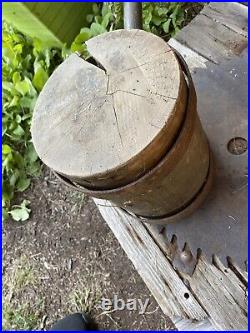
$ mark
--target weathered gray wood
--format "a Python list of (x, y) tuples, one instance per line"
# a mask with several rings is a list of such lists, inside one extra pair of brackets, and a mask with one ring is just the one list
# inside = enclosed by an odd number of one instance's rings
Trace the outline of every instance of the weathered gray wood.
[[(204, 257), (200, 257), (195, 268), (195, 272), (191, 276), (184, 273), (183, 274), (184, 266), (182, 272), (179, 271), (179, 276), (189, 282), (189, 286), (196, 296), (200, 303), (205, 308), (214, 327), (219, 330), (228, 330), (237, 329), (241, 330), (247, 328), (247, 274), (242, 274), (242, 271), (237, 268), (237, 272), (240, 271), (245, 280), (245, 284), (235, 273), (237, 266), (225, 267), (218, 258), (214, 255), (213, 264), (209, 263)], [(175, 247), (161, 234), (159, 232), (155, 226), (146, 226), (155, 242), (156, 242), (166, 256), (172, 258), (172, 263), (179, 250), (175, 245)], [(226, 317), (230, 313), (229, 319)], [(191, 323), (187, 321), (187, 326)], [(191, 330), (191, 325), (188, 330)], [(191, 265), (189, 262), (187, 266)]]
[[(120, 244), (130, 259), (162, 309), (164, 313), (172, 318), (177, 316), (192, 319), (201, 320), (207, 317), (206, 313), (186, 286), (173, 269), (170, 263), (153, 240), (145, 227), (140, 221), (125, 213), (121, 209), (114, 207), (107, 200), (94, 199), (100, 212), (118, 240)], [(185, 298), (184, 294), (189, 294), (188, 299)]]
[(190, 288), (196, 296), (200, 303), (205, 307), (211, 321), (217, 330), (246, 330), (248, 321), (247, 312), (247, 301), (245, 295), (246, 287), (244, 291), (239, 285), (235, 285), (227, 276), (218, 270), (215, 266), (208, 263), (204, 257), (200, 257), (194, 273), (188, 280), (190, 284)]
[[(221, 279), (227, 278), (227, 283), (231, 285), (230, 289), (232, 290), (235, 289), (234, 292), (235, 297), (239, 298), (238, 299), (238, 303), (241, 304), (245, 305), (245, 294), (247, 283), (248, 278), (247, 276), (247, 272), (244, 272), (244, 279), (245, 283), (242, 282), (242, 279), (239, 279), (236, 273), (235, 274), (236, 265), (231, 265), (231, 268), (229, 269), (223, 265), (219, 258), (215, 255), (214, 255), (213, 259), (213, 263), (220, 271), (222, 273), (217, 275), (221, 275)], [(242, 290), (244, 291), (244, 295), (242, 294)]]
[(176, 328), (180, 331), (214, 331), (216, 330), (214, 327), (211, 323), (209, 319), (205, 319), (201, 321), (195, 321), (188, 319), (179, 318), (175, 318), (174, 317), (173, 322)]
[[(166, 258), (171, 256), (171, 251), (170, 246), (157, 238), (152, 237), (153, 226), (146, 227), (135, 218), (129, 215), (117, 207), (112, 207), (111, 203), (103, 200), (95, 199), (98, 209), (146, 284), (150, 290), (165, 314), (169, 316), (174, 320), (178, 317), (199, 321), (206, 318), (208, 321), (194, 324), (194, 321), (179, 322), (180, 327), (191, 330), (197, 328), (207, 330), (212, 327), (217, 330), (244, 330), (247, 326), (247, 319), (246, 286), (235, 276), (233, 271), (229, 267), (225, 267), (216, 259), (216, 265), (210, 263), (201, 256), (195, 268), (194, 274), (190, 276), (174, 269), (170, 260)], [(149, 227), (151, 233), (147, 232)], [(157, 232), (153, 233), (156, 237)]]
[(206, 15), (210, 17), (218, 24), (222, 24), (226, 27), (247, 38), (248, 22), (248, 12), (247, 7), (237, 2), (226, 2), (220, 3), (214, 2), (210, 2), (206, 9), (200, 15)]
[(185, 27), (176, 37), (178, 41), (206, 59), (217, 64), (226, 59), (228, 59), (233, 55), (240, 54), (247, 45), (246, 31), (247, 27), (247, 8), (238, 3), (211, 3), (210, 5), (206, 6), (197, 17), (195, 17), (191, 24)]
[[(179, 248), (176, 236), (173, 236), (171, 240), (167, 238), (164, 232), (165, 231), (165, 227), (154, 225), (147, 224), (145, 226), (153, 239), (158, 245), (162, 251), (166, 256), (166, 257), (170, 259), (173, 267), (175, 268), (177, 266), (183, 273), (192, 274), (195, 268), (197, 262), (196, 253), (192, 254), (188, 247), (186, 243), (184, 248)], [(185, 258), (187, 258), (188, 262), (185, 261)]]
[[(240, 268), (236, 263), (231, 260), (231, 258), (229, 258), (229, 265), (230, 267), (238, 278), (243, 284), (243, 285), (247, 286), (248, 284), (248, 273), (247, 271)], [(246, 268), (247, 270), (247, 266), (246, 264)]]

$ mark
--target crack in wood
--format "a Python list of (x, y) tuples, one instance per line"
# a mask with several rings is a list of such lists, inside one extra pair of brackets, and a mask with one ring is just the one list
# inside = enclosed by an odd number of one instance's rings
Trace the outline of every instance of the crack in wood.
[[(139, 64), (133, 67), (128, 68), (122, 71), (116, 73), (120, 74), (128, 71), (131, 70), (142, 67), (148, 64), (151, 64), (152, 63), (152, 59), (151, 61), (143, 63), (144, 64)], [(152, 55), (151, 58), (156, 58), (158, 56), (163, 55), (167, 53), (172, 51), (172, 49), (170, 49), (170, 50), (159, 53), (155, 55)]]
[(117, 114), (115, 108), (114, 97), (112, 94), (113, 105), (113, 109), (116, 122), (117, 128), (121, 143), (121, 144), (123, 148), (123, 142), (122, 137), (121, 135), (119, 126), (118, 121)]
[(229, 268), (232, 270), (237, 277), (243, 284), (247, 289), (248, 287), (248, 280), (244, 274), (246, 272), (242, 273), (241, 270), (232, 262), (231, 258), (228, 257), (227, 259)]
[(144, 98), (146, 98), (146, 99), (150, 97), (138, 94), (132, 92), (119, 89), (115, 90), (114, 92), (108, 93), (108, 95), (112, 95), (112, 97), (115, 93), (120, 92), (121, 92), (137, 96)]
[(145, 245), (142, 239), (136, 232), (131, 225), (129, 228), (126, 224), (125, 228), (126, 226), (126, 229), (130, 235), (132, 239), (133, 239), (143, 246), (145, 246)]
[(165, 98), (175, 100), (177, 100), (177, 98), (175, 97), (168, 96), (161, 94), (158, 93), (150, 90), (150, 93), (155, 95), (158, 96), (163, 97), (163, 99), (166, 103), (167, 101), (166, 102)]
[[(171, 293), (173, 296), (175, 300), (179, 305), (181, 308), (181, 310), (184, 315), (187, 319), (191, 319), (189, 315), (187, 313), (182, 305), (178, 300), (176, 295), (173, 292), (167, 281), (163, 275), (160, 276), (160, 277), (162, 281), (166, 288), (168, 288), (168, 289)], [(184, 295), (183, 296), (184, 298)]]

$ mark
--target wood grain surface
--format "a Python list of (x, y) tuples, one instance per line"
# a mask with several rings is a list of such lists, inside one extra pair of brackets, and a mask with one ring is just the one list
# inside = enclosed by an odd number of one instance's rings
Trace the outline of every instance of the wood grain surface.
[(93, 58), (91, 63), (73, 54), (58, 67), (49, 79), (39, 97), (35, 109), (32, 124), (32, 135), (34, 144), (39, 156), (49, 167), (81, 184), (94, 188), (106, 189), (124, 185), (138, 178), (158, 162), (172, 144), (184, 117), (186, 102), (186, 84), (175, 55), (167, 44), (157, 36), (140, 30), (118, 30), (95, 37), (87, 42), (88, 50)]
[(171, 242), (167, 243), (166, 240), (161, 240), (162, 234), (156, 232), (154, 226), (146, 226), (134, 217), (129, 215), (106, 200), (94, 199), (95, 202), (101, 214), (118, 240), (120, 244), (155, 298), (164, 313), (171, 318), (180, 330), (245, 330), (247, 327), (247, 284), (248, 278), (246, 273), (233, 264), (229, 267), (224, 266), (215, 255), (213, 263), (209, 263), (203, 255), (199, 256), (197, 263), (193, 266), (194, 272), (190, 275), (174, 268), (173, 263), (173, 259), (178, 248)]

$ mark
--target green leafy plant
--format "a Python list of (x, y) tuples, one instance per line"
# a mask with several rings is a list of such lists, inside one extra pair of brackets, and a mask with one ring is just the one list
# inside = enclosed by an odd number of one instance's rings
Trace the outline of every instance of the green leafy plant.
[(87, 16), (87, 20), (90, 26), (82, 28), (80, 32), (76, 37), (71, 46), (71, 52), (79, 51), (85, 58), (89, 57), (85, 43), (88, 39), (101, 34), (105, 32), (114, 30), (119, 29), (123, 27), (123, 20), (122, 3), (108, 2), (104, 3), (94, 3), (92, 9), (93, 13), (88, 15)]
[(173, 2), (167, 3), (157, 3), (149, 2), (147, 3), (143, 3), (143, 29), (151, 32), (155, 34), (169, 38), (175, 35), (179, 31), (183, 24), (185, 20), (184, 3), (177, 3)]
[(31, 177), (39, 175), (40, 169), (40, 163), (31, 141), (30, 127), (32, 112), (34, 106), (38, 95), (50, 75), (54, 69), (62, 60), (61, 50), (55, 49), (43, 48), (38, 40), (33, 40), (17, 31), (6, 23), (3, 26), (2, 37), (3, 41), (2, 48), (2, 102), (3, 106), (2, 117), (2, 195), (3, 219), (6, 219), (10, 214), (14, 220), (27, 220), (30, 211), (27, 207), (28, 202), (24, 201), (17, 207), (11, 208), (11, 204), (15, 192), (23, 192), (29, 187)]
[[(89, 39), (102, 33), (123, 28), (123, 3), (117, 2), (106, 2), (102, 4), (93, 3), (93, 13), (86, 16), (90, 26), (89, 28), (83, 27), (70, 47), (73, 52), (77, 51), (81, 53), (83, 57), (87, 58), (88, 56), (87, 48), (85, 42)], [(147, 2), (142, 4), (143, 8), (143, 29), (158, 35), (167, 39), (175, 35), (183, 25), (185, 21), (185, 3), (178, 3), (172, 2), (168, 3), (152, 2)]]

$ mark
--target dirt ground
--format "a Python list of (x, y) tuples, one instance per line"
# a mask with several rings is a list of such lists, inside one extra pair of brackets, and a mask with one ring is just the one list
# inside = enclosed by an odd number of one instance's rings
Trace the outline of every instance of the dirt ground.
[[(7, 221), (4, 226), (3, 247), (3, 329), (48, 329), (53, 322), (67, 314), (77, 311), (87, 311), (95, 322), (96, 328), (106, 330), (175, 330), (174, 324), (164, 315), (142, 280), (97, 210), (91, 199), (71, 190), (59, 183), (55, 176), (45, 167), (42, 176), (35, 180), (25, 196), (31, 203), (32, 212), (31, 217), (28, 221), (22, 223), (11, 221)], [(139, 310), (105, 311), (99, 307), (102, 296), (113, 301), (115, 294), (125, 301), (132, 298), (141, 299), (143, 303), (149, 297), (149, 303), (144, 314), (139, 314)]]

